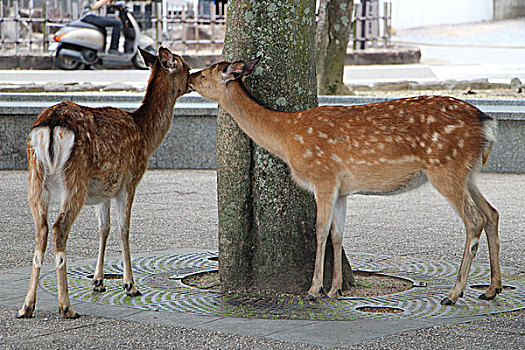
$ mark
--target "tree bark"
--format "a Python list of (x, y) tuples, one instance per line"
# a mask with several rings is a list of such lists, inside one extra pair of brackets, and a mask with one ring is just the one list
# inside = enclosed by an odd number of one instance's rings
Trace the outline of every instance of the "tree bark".
[(353, 7), (353, 0), (321, 0), (319, 5), (318, 26), (316, 33), (317, 49), (317, 67), (318, 91), (320, 95), (325, 95), (348, 94), (349, 90), (343, 83), (344, 66), (351, 28)]
[[(224, 110), (219, 109), (217, 121), (217, 177), (219, 213), (219, 273), (223, 290), (233, 292), (252, 290), (263, 292), (303, 294), (309, 289), (313, 272), (316, 246), (315, 229), (315, 202), (313, 196), (296, 186), (285, 163), (253, 143), (238, 127), (233, 119)], [(245, 81), (248, 88), (261, 103), (273, 109), (283, 111), (295, 111), (308, 109), (317, 106), (315, 63), (315, 0), (283, 0), (278, 2), (254, 0), (231, 0), (229, 4), (223, 59), (228, 61), (247, 60), (263, 55), (256, 69)]]

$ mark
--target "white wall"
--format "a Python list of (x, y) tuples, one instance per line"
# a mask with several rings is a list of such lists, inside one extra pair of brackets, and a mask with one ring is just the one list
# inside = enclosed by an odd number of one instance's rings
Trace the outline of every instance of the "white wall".
[(465, 23), (472, 22), (484, 21), (493, 19), (493, 0), (389, 0), (392, 4), (392, 26), (394, 29), (402, 29), (420, 27), (432, 25)]

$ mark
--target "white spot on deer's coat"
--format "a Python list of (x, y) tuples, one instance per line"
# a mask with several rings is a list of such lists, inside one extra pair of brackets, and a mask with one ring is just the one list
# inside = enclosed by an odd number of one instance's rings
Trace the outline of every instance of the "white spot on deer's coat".
[(462, 139), (460, 139), (458, 143), (458, 146), (461, 148), (463, 148), (464, 144), (464, 140)]
[(302, 144), (304, 144), (304, 141), (302, 136), (300, 135), (295, 135), (294, 138)]
[(323, 138), (327, 138), (328, 137), (327, 134), (323, 133), (319, 131), (318, 133), (319, 137)]
[(313, 128), (311, 127), (309, 127), (307, 131), (308, 134), (312, 134), (313, 132)]
[(328, 143), (336, 145), (334, 144), (337, 144), (337, 141), (333, 139), (329, 139), (328, 142)]
[(432, 149), (429, 147), (428, 149), (427, 147), (427, 152), (425, 153), (430, 154), (432, 153)]
[(427, 119), (427, 124), (428, 124), (432, 123), (436, 121), (434, 117), (433, 116), (429, 116)]
[(437, 141), (439, 137), (439, 133), (435, 132), (432, 137), (432, 141), (436, 142)]
[(312, 154), (311, 150), (307, 149), (305, 152), (304, 156), (305, 158), (313, 156), (312, 155)]
[(449, 133), (453, 131), (453, 130), (459, 126), (455, 125), (447, 125), (444, 129), (445, 133)]
[(342, 162), (341, 158), (340, 158), (335, 154), (331, 154), (330, 157), (337, 162)]

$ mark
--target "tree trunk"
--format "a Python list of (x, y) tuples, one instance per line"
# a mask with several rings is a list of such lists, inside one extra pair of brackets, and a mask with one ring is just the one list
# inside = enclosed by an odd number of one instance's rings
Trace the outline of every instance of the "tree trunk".
[[(286, 164), (250, 141), (226, 112), (220, 108), (217, 119), (217, 171), (219, 215), (219, 271), (223, 290), (240, 292), (248, 290), (276, 293), (306, 294), (311, 282), (315, 257), (315, 202), (313, 196), (298, 188), (292, 181)], [(315, 15), (315, 0), (284, 0), (279, 2), (252, 0), (231, 0), (229, 4), (223, 59), (229, 61), (248, 60), (260, 55), (264, 56), (255, 70), (246, 80), (247, 87), (262, 104), (279, 111), (299, 111), (317, 106), (314, 39)]]
[(324, 95), (348, 94), (349, 90), (343, 83), (344, 66), (349, 39), (352, 19), (353, 5), (353, 0), (320, 0), (318, 19), (319, 17), (318, 27), (316, 32), (317, 50), (317, 68), (318, 90), (319, 94)]

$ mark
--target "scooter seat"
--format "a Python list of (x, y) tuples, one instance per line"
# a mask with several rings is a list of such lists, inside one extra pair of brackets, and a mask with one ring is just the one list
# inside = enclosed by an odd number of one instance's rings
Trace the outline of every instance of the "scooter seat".
[(84, 28), (94, 29), (99, 31), (103, 34), (105, 35), (104, 30), (90, 23), (84, 22), (80, 19), (68, 23), (67, 26), (77, 27)]

